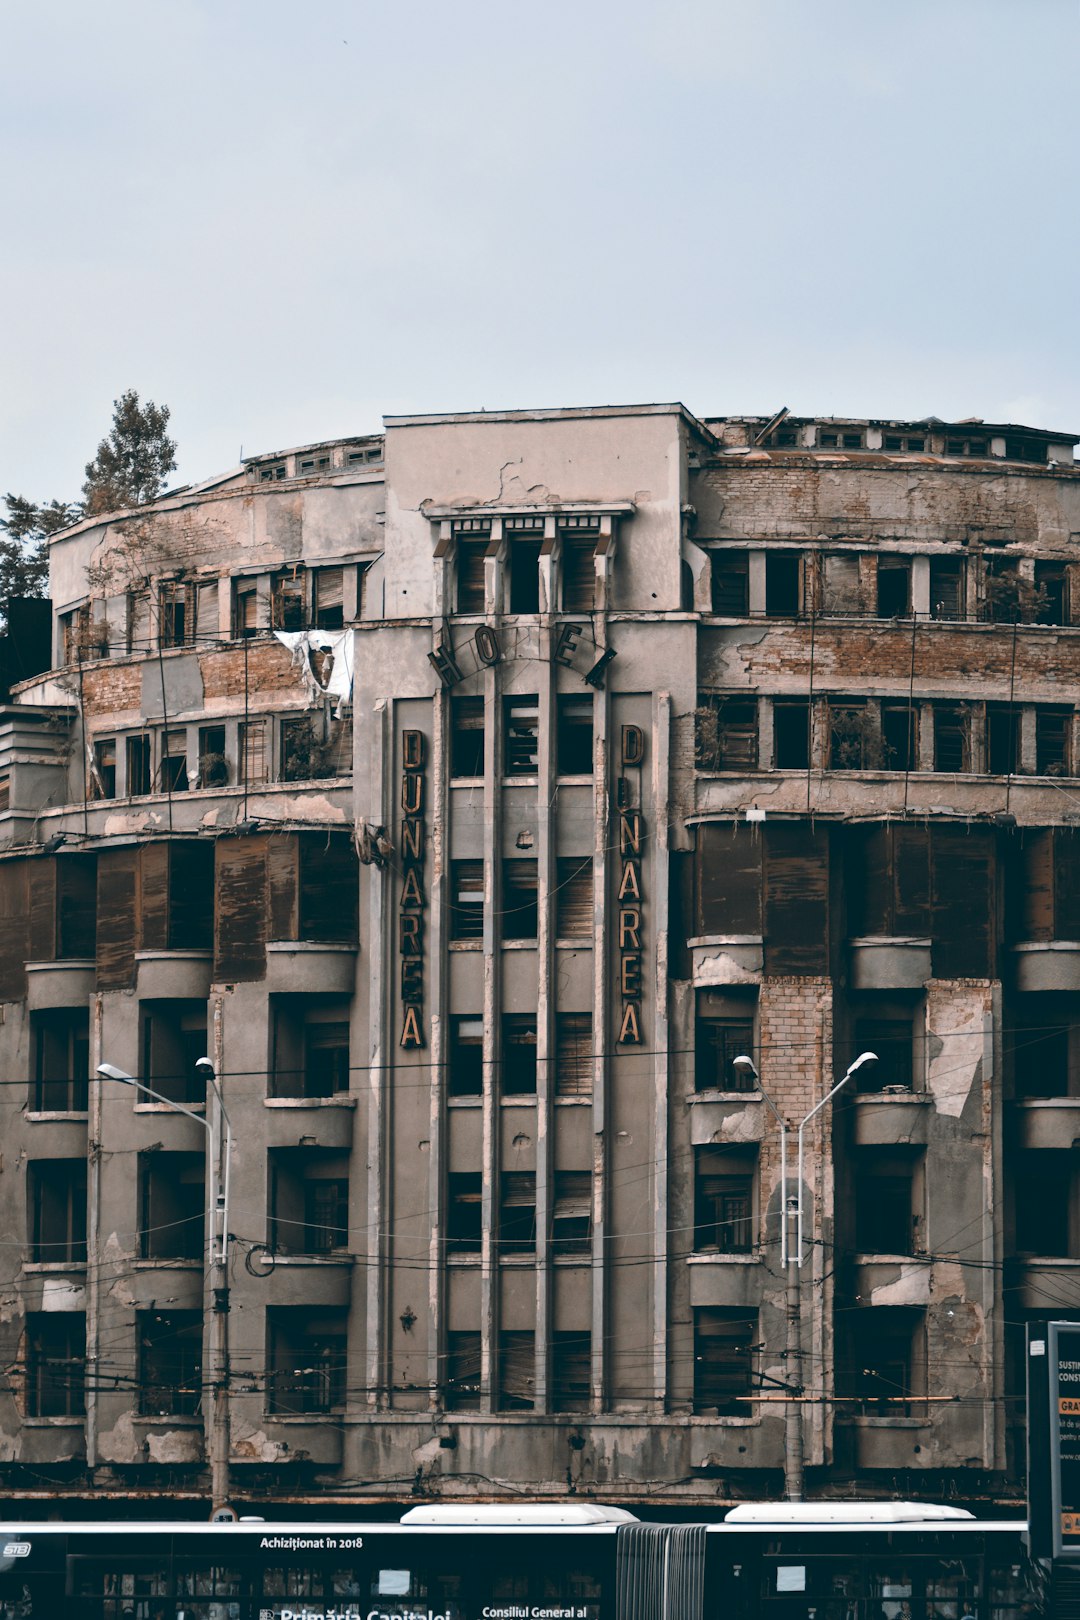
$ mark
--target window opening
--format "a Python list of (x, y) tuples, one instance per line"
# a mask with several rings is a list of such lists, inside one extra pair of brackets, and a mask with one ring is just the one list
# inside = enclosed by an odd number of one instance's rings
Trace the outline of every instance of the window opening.
[(482, 939), (484, 926), (484, 873), (482, 861), (451, 861), (451, 898), (450, 937), (454, 940)]
[(536, 939), (538, 926), (538, 881), (536, 860), (516, 859), (503, 860), (502, 930), (502, 939)]
[(35, 1062), (31, 1109), (40, 1112), (85, 1112), (88, 1106), (89, 1042), (89, 1008), (61, 1009), (57, 1008), (30, 1014)]
[(588, 1330), (555, 1330), (552, 1340), (551, 1407), (553, 1412), (588, 1412), (590, 1405), (591, 1381), (591, 1335)]
[(126, 740), (127, 786), (128, 796), (145, 796), (151, 794), (152, 790), (151, 739), (149, 734), (143, 733), (129, 736)]
[(556, 867), (557, 884), (556, 901), (556, 937), (562, 939), (574, 939), (591, 938), (593, 933), (593, 863), (591, 857), (559, 857)]
[(535, 1014), (505, 1014), (502, 1023), (502, 1058), (501, 1091), (503, 1096), (520, 1095), (534, 1095), (536, 1091), (537, 1065), (537, 1020)]
[(1019, 768), (1019, 743), (1020, 735), (1019, 712), (1012, 705), (987, 705), (986, 718), (986, 737), (987, 769), (990, 774), (1001, 775), (1014, 774)]
[(452, 1331), (447, 1333), (446, 1378), (444, 1389), (445, 1405), (448, 1411), (479, 1410), (481, 1397), (481, 1335), (477, 1331)]
[(500, 1177), (499, 1248), (502, 1255), (534, 1252), (536, 1235), (536, 1211), (535, 1172), (503, 1171)]
[(1071, 737), (1073, 714), (1071, 710), (1040, 708), (1036, 710), (1036, 773), (1041, 776), (1067, 776), (1071, 774)]
[(503, 1411), (519, 1411), (532, 1410), (535, 1403), (535, 1333), (531, 1330), (504, 1330), (499, 1333), (499, 1371), (498, 1410)]
[(509, 697), (504, 700), (505, 748), (505, 774), (510, 775), (536, 775), (538, 768), (539, 707), (537, 695)]
[(765, 606), (766, 615), (772, 617), (797, 617), (800, 609), (800, 588), (801, 558), (798, 552), (767, 552), (765, 562), (766, 601)]
[(344, 1404), (346, 1392), (346, 1367), (347, 1343), (344, 1312), (336, 1311), (313, 1316), (308, 1307), (271, 1307), (268, 1311), (270, 1334), (267, 1398), (268, 1411), (273, 1414), (294, 1415), (327, 1413)]
[(108, 738), (95, 741), (93, 751), (93, 766), (90, 798), (96, 800), (110, 800), (116, 798), (116, 738)]
[(63, 1159), (31, 1161), (28, 1166), (31, 1259), (36, 1263), (78, 1265), (86, 1262), (87, 1169), (85, 1160)]
[(884, 619), (909, 616), (911, 610), (911, 578), (912, 566), (910, 557), (879, 555), (877, 566), (877, 617)]
[(561, 695), (557, 699), (557, 769), (560, 776), (591, 776), (593, 772), (593, 701), (591, 696)]
[(205, 1201), (204, 1184), (205, 1162), (202, 1154), (154, 1149), (138, 1154), (139, 1197), (139, 1254), (142, 1259), (199, 1259), (203, 1258)]
[(556, 1055), (555, 1094), (559, 1097), (591, 1097), (593, 1080), (592, 1013), (556, 1013)]
[(201, 1410), (203, 1321), (198, 1311), (161, 1312), (150, 1310), (137, 1312), (139, 1411), (142, 1416), (196, 1416)]
[(482, 1208), (483, 1177), (477, 1172), (450, 1172), (447, 1179), (448, 1194), (447, 1205), (446, 1245), (448, 1254), (479, 1254), (482, 1246), (483, 1219)]
[(758, 740), (757, 699), (701, 694), (696, 716), (696, 739), (697, 768), (706, 771), (741, 771), (756, 770), (758, 763)]
[(933, 708), (934, 720), (934, 768), (937, 773), (963, 773), (970, 770), (969, 723), (969, 711), (961, 705), (935, 704)]
[(199, 728), (199, 786), (205, 789), (228, 785), (228, 761), (226, 753), (225, 726), (210, 726)]
[(752, 1357), (757, 1335), (757, 1313), (698, 1306), (694, 1311), (694, 1413), (722, 1416), (749, 1416), (752, 1412)]
[(938, 558), (933, 556), (930, 560), (930, 617), (935, 620), (962, 620), (965, 614), (965, 588), (965, 559), (952, 557)]
[(26, 1410), (29, 1417), (82, 1416), (85, 1410), (85, 1353), (86, 1343), (85, 1314), (80, 1312), (30, 1312), (26, 1318)]
[(484, 726), (485, 706), (483, 696), (452, 697), (450, 707), (451, 735), (451, 776), (455, 778), (482, 778), (484, 774), (485, 733)]
[(753, 1214), (754, 1168), (747, 1153), (725, 1146), (700, 1146), (695, 1149), (695, 1193), (694, 1250), (724, 1253), (750, 1253), (753, 1247)]
[(554, 1178), (554, 1197), (552, 1209), (552, 1252), (556, 1255), (590, 1255), (592, 1246), (592, 1174), (587, 1171), (556, 1171)]
[(177, 793), (186, 791), (188, 787), (187, 762), (187, 745), (186, 730), (167, 730), (163, 735), (160, 769), (160, 784), (162, 792)]
[(882, 743), (885, 768), (894, 771), (913, 771), (918, 768), (917, 747), (917, 712), (914, 706), (905, 702), (883, 701), (881, 712)]
[(206, 1103), (206, 1073), (195, 1066), (208, 1053), (206, 1003), (157, 1001), (142, 1003), (142, 1072), (148, 1083), (170, 1101), (188, 1105)]
[(774, 758), (776, 769), (808, 770), (810, 762), (810, 705), (808, 699), (785, 699), (775, 701), (773, 707)]
[(749, 612), (749, 559), (747, 554), (722, 551), (713, 551), (712, 556), (711, 582), (712, 586), (712, 610), (714, 614), (725, 617), (746, 618)]
[(483, 1018), (479, 1015), (454, 1015), (450, 1021), (450, 1037), (448, 1063), (448, 1095), (452, 1097), (480, 1097), (483, 1091)]

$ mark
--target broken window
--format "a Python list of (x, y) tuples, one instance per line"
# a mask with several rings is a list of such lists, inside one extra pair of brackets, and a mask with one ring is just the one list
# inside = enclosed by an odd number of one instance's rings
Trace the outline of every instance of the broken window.
[(849, 915), (848, 931), (851, 935), (924, 936), (929, 932), (930, 890), (929, 836), (925, 827), (881, 824), (849, 828), (845, 836), (845, 850), (848, 860), (846, 888)]
[(534, 1252), (536, 1235), (536, 1179), (535, 1172), (503, 1171), (499, 1179), (499, 1250), (502, 1255)]
[(807, 770), (810, 764), (810, 705), (808, 699), (776, 699), (773, 705), (774, 764), (777, 769)]
[(88, 1105), (89, 1044), (89, 1009), (82, 1008), (54, 1008), (31, 1013), (31, 1034), (34, 1064), (31, 1109), (36, 1112), (86, 1112)]
[(85, 1408), (86, 1316), (81, 1312), (28, 1312), (26, 1318), (26, 1416), (34, 1418), (83, 1415)]
[(94, 800), (108, 800), (116, 797), (116, 764), (117, 754), (115, 738), (103, 738), (93, 744), (93, 761), (91, 775), (91, 788), (90, 797)]
[(917, 1206), (917, 1179), (921, 1182), (921, 1151), (901, 1148), (862, 1147), (855, 1150), (851, 1166), (854, 1191), (853, 1244), (859, 1254), (911, 1256), (919, 1249), (920, 1223)]
[(450, 703), (450, 723), (451, 727), (450, 748), (451, 774), (452, 778), (482, 778), (484, 773), (485, 731), (484, 725), (485, 705), (483, 696), (453, 697)]
[(986, 456), (988, 446), (986, 437), (980, 436), (971, 437), (961, 434), (953, 434), (946, 437), (945, 446), (945, 454), (951, 456), (967, 456), (982, 457)]
[(503, 869), (501, 932), (503, 939), (536, 939), (538, 924), (538, 884), (536, 860), (514, 858), (503, 860)]
[(822, 559), (823, 568), (821, 612), (827, 616), (847, 616), (863, 614), (866, 606), (861, 588), (859, 555), (851, 553), (824, 553)]
[(561, 695), (556, 698), (557, 714), (557, 772), (559, 776), (593, 775), (593, 701), (590, 695)]
[(312, 621), (315, 628), (327, 631), (341, 630), (344, 625), (344, 573), (341, 567), (319, 568), (313, 572), (313, 604)]
[(751, 1253), (754, 1240), (754, 1222), (753, 1215), (756, 1150), (725, 1146), (699, 1146), (694, 1149), (694, 1250), (724, 1253)]
[(766, 552), (765, 563), (765, 611), (767, 616), (791, 618), (798, 616), (800, 609), (801, 556), (798, 552), (788, 551)]
[(285, 462), (262, 464), (258, 469), (258, 474), (260, 482), (274, 482), (284, 480), (287, 476), (287, 466)]
[(579, 519), (560, 526), (561, 542), (560, 578), (561, 582), (560, 604), (564, 612), (590, 612), (594, 609), (596, 588), (595, 555), (599, 529), (598, 523), (589, 519)]
[[(537, 614), (540, 610), (539, 583), (539, 562), (543, 541), (543, 519), (510, 520), (507, 525), (509, 580), (509, 614)], [(527, 531), (522, 525), (529, 524)]]
[(699, 1091), (717, 1089), (728, 1091), (754, 1091), (757, 1083), (750, 1068), (735, 1065), (734, 1059), (741, 1056), (754, 1057), (755, 1048), (754, 1025), (754, 1003), (751, 995), (700, 989), (697, 993), (697, 1014), (695, 1036), (695, 1089)]
[(1054, 1258), (1075, 1258), (1077, 1254), (1075, 1179), (1075, 1155), (1071, 1150), (1035, 1149), (1021, 1152), (1016, 1157), (1013, 1179), (1015, 1218), (1015, 1250), (1018, 1255)]
[(934, 771), (942, 773), (965, 773), (971, 770), (970, 751), (970, 712), (967, 706), (937, 703), (933, 705), (934, 735)]
[(593, 862), (591, 857), (560, 857), (557, 862), (556, 923), (556, 937), (560, 939), (591, 938), (593, 933)]
[(77, 1265), (86, 1262), (87, 1190), (87, 1168), (85, 1159), (31, 1160), (27, 1167), (28, 1177), (30, 1257), (34, 1263)]
[(930, 617), (935, 620), (962, 620), (965, 613), (965, 559), (961, 557), (930, 557)]
[(535, 1403), (535, 1333), (531, 1330), (504, 1330), (499, 1333), (499, 1356), (497, 1409), (501, 1411), (517, 1411), (532, 1410)]
[(554, 1090), (557, 1097), (591, 1097), (593, 1083), (593, 1042), (591, 1013), (557, 1013), (555, 1024), (555, 1081)]
[(308, 626), (307, 595), (307, 577), (303, 568), (294, 568), (271, 576), (271, 629), (289, 632), (304, 631)]
[(883, 446), (887, 452), (899, 452), (916, 453), (923, 452), (925, 448), (925, 436), (921, 434), (917, 435), (912, 435), (893, 433), (886, 433), (884, 437)]
[(502, 1053), (501, 1092), (503, 1096), (535, 1095), (537, 1072), (537, 1020), (535, 1014), (505, 1014), (502, 1021)]
[(447, 1179), (447, 1205), (446, 1242), (448, 1254), (479, 1254), (482, 1246), (483, 1219), (482, 1202), (483, 1178), (479, 1172), (450, 1172)]
[(194, 632), (192, 590), (188, 584), (178, 581), (164, 581), (159, 586), (158, 610), (159, 614), (159, 645), (163, 648), (179, 647), (192, 640)]
[(552, 1207), (551, 1247), (553, 1255), (590, 1255), (592, 1246), (592, 1173), (586, 1171), (556, 1171), (554, 1177), (554, 1195)]
[(452, 940), (478, 940), (483, 937), (484, 917), (484, 877), (483, 862), (475, 860), (451, 861), (450, 936)]
[(884, 700), (881, 707), (881, 731), (884, 768), (895, 771), (911, 771), (918, 769), (917, 738), (917, 708), (908, 702)]
[(187, 759), (187, 738), (185, 729), (175, 730), (166, 730), (163, 735), (159, 777), (160, 790), (167, 793), (185, 792), (188, 788)]
[(537, 774), (538, 766), (539, 709), (537, 695), (507, 697), (504, 701), (504, 772), (509, 776)]
[(877, 617), (883, 619), (906, 617), (911, 613), (911, 583), (912, 563), (910, 557), (884, 554), (877, 559)]
[(322, 717), (306, 715), (283, 718), (280, 723), (280, 779), (286, 782), (317, 780), (339, 774), (340, 759), (335, 758), (333, 749), (322, 736)]
[(270, 1149), (269, 1159), (269, 1245), (273, 1253), (323, 1255), (348, 1248), (348, 1156), (333, 1149), (304, 1147)]
[(129, 653), (149, 650), (151, 643), (151, 628), (150, 597), (149, 590), (131, 591), (127, 598), (127, 629), (126, 646)]
[(205, 1158), (202, 1153), (165, 1151), (157, 1148), (138, 1154), (139, 1202), (138, 1246), (140, 1258), (163, 1260), (184, 1259), (199, 1260), (204, 1254), (205, 1184)]
[(152, 791), (151, 737), (147, 732), (128, 736), (126, 740), (126, 764), (127, 772), (126, 783), (128, 796), (148, 796)]
[(489, 543), (489, 530), (486, 524), (468, 523), (468, 534), (458, 533), (456, 552), (456, 610), (458, 614), (484, 614), (486, 604), (485, 561)]
[(1005, 1029), (1007, 1058), (1011, 1067), (1015, 1094), (1023, 1098), (1046, 1098), (1073, 1095), (1080, 1085), (1080, 1004), (1069, 994), (1036, 993), (1016, 996), (1010, 1006)]
[(1042, 562), (1036, 561), (1034, 578), (1036, 594), (1038, 601), (1037, 621), (1044, 624), (1065, 625), (1071, 623), (1068, 569), (1064, 563)]
[(219, 629), (219, 582), (217, 578), (197, 582), (193, 589), (192, 601), (194, 622), (189, 640), (194, 636), (203, 642), (217, 638)]
[(1020, 715), (1018, 709), (1006, 704), (988, 704), (986, 711), (986, 768), (988, 773), (996, 775), (1013, 775), (1019, 768)]
[(1071, 741), (1073, 714), (1072, 709), (1043, 708), (1036, 708), (1035, 721), (1036, 739), (1036, 775), (1053, 777), (1072, 775), (1071, 756)]
[(895, 997), (868, 995), (854, 1001), (853, 1038), (849, 1061), (865, 1052), (874, 1052), (878, 1061), (865, 1065), (856, 1072), (855, 1081), (859, 1092), (879, 1092), (887, 1089), (906, 1091), (914, 1090), (915, 1064), (915, 1024), (913, 1008)]
[(830, 700), (828, 709), (829, 723), (829, 767), (833, 770), (868, 770), (881, 768), (883, 751), (880, 731), (874, 715), (865, 703)]
[(142, 1079), (169, 1101), (189, 1105), (206, 1103), (206, 1073), (196, 1067), (197, 1061), (207, 1056), (207, 1024), (206, 1003), (180, 1000), (158, 1000), (141, 1003), (142, 1033)]
[(253, 637), (257, 634), (258, 602), (257, 584), (254, 579), (242, 578), (234, 581), (233, 590), (233, 639), (245, 639)]
[(242, 781), (244, 785), (263, 783), (269, 779), (269, 758), (267, 744), (267, 720), (261, 719), (252, 721), (240, 721), (239, 735)]
[(93, 855), (73, 855), (60, 855), (57, 860), (55, 870), (56, 896), (56, 959), (62, 960), (94, 958), (96, 946), (97, 894), (97, 858)]
[(1006, 459), (1035, 463), (1045, 463), (1047, 459), (1047, 446), (1045, 441), (1036, 439), (1013, 436), (1006, 438)]
[(745, 618), (749, 612), (749, 559), (748, 554), (715, 550), (712, 554), (712, 612), (720, 617)]
[(205, 726), (199, 728), (199, 786), (204, 789), (225, 786), (228, 782), (229, 775), (224, 726)]
[(214, 873), (214, 849), (212, 841), (195, 839), (156, 840), (144, 844), (139, 853), (139, 948), (146, 950), (210, 950), (213, 942)]
[(706, 771), (739, 771), (756, 770), (758, 761), (757, 699), (753, 698), (723, 696), (712, 693), (702, 693), (699, 697), (696, 719), (695, 743), (697, 768)]
[(325, 831), (300, 834), (297, 841), (299, 859), (296, 934), (299, 940), (327, 943), (355, 944), (358, 936), (358, 903), (359, 863), (351, 835), (346, 832)]
[(201, 1411), (203, 1320), (199, 1311), (174, 1311), (140, 1310), (136, 1318), (138, 1353), (138, 1409), (141, 1416), (195, 1416)]
[(307, 1415), (328, 1413), (344, 1404), (346, 1396), (347, 1318), (344, 1310), (314, 1310), (307, 1306), (267, 1308), (268, 1331), (267, 1411), (274, 1415)]
[(838, 1360), (838, 1392), (846, 1401), (847, 1411), (853, 1414), (899, 1419), (921, 1415), (926, 1376), (925, 1314), (917, 1308), (893, 1306), (851, 1309), (845, 1316)]
[(298, 995), (273, 997), (273, 1032), (272, 1095), (280, 1097), (327, 1098), (346, 1093), (350, 1090), (349, 1050), (349, 1001), (343, 998)]
[(483, 1018), (479, 1015), (455, 1015), (450, 1018), (447, 1092), (450, 1097), (480, 1097), (483, 1091)]
[(557, 1413), (588, 1412), (590, 1405), (591, 1383), (591, 1333), (587, 1330), (563, 1330), (553, 1333), (550, 1399), (550, 1410)]
[(449, 1411), (479, 1410), (481, 1398), (481, 1335), (479, 1331), (451, 1331), (447, 1333), (445, 1377), (443, 1389), (445, 1408)]
[(695, 1413), (722, 1416), (752, 1416), (751, 1396), (753, 1385), (752, 1359), (757, 1339), (757, 1313), (741, 1309), (699, 1307), (694, 1309), (694, 1377), (693, 1408)]

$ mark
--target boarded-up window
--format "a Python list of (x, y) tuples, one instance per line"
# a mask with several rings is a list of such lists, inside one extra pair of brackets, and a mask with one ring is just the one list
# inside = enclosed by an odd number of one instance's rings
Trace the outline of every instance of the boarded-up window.
[(823, 560), (822, 611), (825, 616), (841, 616), (862, 614), (865, 610), (865, 604), (860, 584), (859, 558), (857, 554), (837, 553), (825, 555)]
[(848, 934), (854, 936), (870, 935), (927, 937), (930, 925), (929, 830), (922, 826), (877, 823), (869, 826), (848, 828), (845, 834)]
[(591, 1335), (588, 1330), (575, 1331), (555, 1331), (552, 1340), (551, 1407), (552, 1412), (588, 1412), (590, 1403)]
[(561, 1097), (591, 1097), (593, 1084), (592, 1013), (557, 1013), (556, 1018), (556, 1047), (555, 1094)]
[(983, 827), (945, 826), (933, 829), (932, 850), (933, 901), (932, 958), (934, 976), (940, 978), (996, 976), (995, 835), (992, 829)]
[(43, 857), (31, 860), (29, 867), (29, 910), (30, 914), (29, 947), (30, 960), (45, 961), (54, 959), (56, 938), (56, 863), (54, 858)]
[(213, 940), (214, 878), (214, 845), (208, 840), (168, 840), (142, 846), (140, 853), (140, 938), (142, 949), (211, 949)]
[(486, 534), (482, 537), (458, 538), (456, 564), (456, 611), (460, 614), (483, 614), (485, 606), (485, 558), (489, 542)]
[(1080, 835), (1072, 829), (1024, 829), (1020, 858), (1009, 863), (1007, 870), (1014, 870), (1016, 879), (1013, 897), (1014, 928), (1022, 940), (1039, 941), (1080, 939)]
[(933, 708), (934, 724), (934, 770), (943, 773), (963, 773), (970, 770), (970, 711), (966, 705), (935, 704)]
[(755, 698), (700, 694), (696, 716), (695, 749), (697, 768), (706, 771), (739, 771), (756, 770), (758, 762), (758, 739), (757, 702)]
[(299, 939), (329, 943), (356, 944), (358, 936), (357, 913), (358, 909), (359, 869), (358, 859), (350, 834), (336, 831), (323, 834), (302, 834), (299, 838), (299, 894), (298, 925)]
[(533, 1331), (506, 1330), (499, 1333), (498, 1410), (503, 1411), (533, 1410), (535, 1386), (535, 1336)]
[(761, 836), (757, 829), (734, 823), (711, 823), (698, 826), (696, 855), (697, 929), (698, 934), (760, 935), (762, 930), (761, 915), (762, 851)]
[(557, 861), (556, 936), (564, 939), (591, 938), (593, 931), (593, 863), (591, 857), (563, 857)]
[[(1055, 921), (1053, 937), (1064, 940), (1080, 940), (1080, 832), (1073, 829), (1058, 828), (1053, 830), (1054, 888)], [(1033, 933), (1032, 938), (1040, 937)]]
[(773, 825), (767, 828), (765, 874), (765, 973), (772, 975), (825, 974), (828, 969), (828, 841), (826, 829), (801, 822)]
[(77, 959), (94, 958), (96, 941), (97, 878), (97, 857), (93, 855), (65, 855), (58, 858), (56, 873), (57, 891), (57, 958), (62, 959)]
[(568, 612), (590, 612), (594, 608), (596, 587), (595, 556), (598, 528), (591, 531), (563, 533), (560, 570), (562, 610)]
[(240, 837), (223, 837), (216, 841), (216, 881), (214, 978), (226, 982), (261, 978), (265, 971), (266, 913), (266, 859), (267, 839), (260, 835)]
[(20, 1000), (26, 993), (25, 963), (28, 957), (28, 861), (23, 859), (0, 861), (0, 1001)]
[(724, 551), (712, 552), (711, 588), (712, 592), (712, 612), (720, 616), (742, 618), (747, 616), (749, 609), (749, 559), (746, 553), (732, 553)]
[(101, 849), (98, 857), (97, 888), (96, 988), (103, 991), (133, 987), (135, 980), (135, 953), (137, 941), (136, 914), (136, 878), (138, 851), (135, 846)]
[(242, 781), (245, 785), (266, 782), (269, 774), (269, 760), (267, 742), (268, 724), (265, 719), (240, 723), (240, 750)]

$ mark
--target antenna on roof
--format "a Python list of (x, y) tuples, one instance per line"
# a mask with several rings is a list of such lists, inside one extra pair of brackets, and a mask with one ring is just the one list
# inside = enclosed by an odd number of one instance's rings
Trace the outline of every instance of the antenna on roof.
[(789, 408), (785, 406), (780, 409), (759, 431), (752, 441), (755, 446), (761, 443), (776, 429), (789, 413)]

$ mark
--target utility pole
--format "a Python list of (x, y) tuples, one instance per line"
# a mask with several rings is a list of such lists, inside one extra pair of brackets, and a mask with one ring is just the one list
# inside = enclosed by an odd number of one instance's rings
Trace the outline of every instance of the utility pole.
[(733, 1066), (751, 1073), (761, 1096), (775, 1118), (779, 1127), (781, 1156), (780, 1199), (780, 1231), (781, 1263), (785, 1271), (786, 1327), (785, 1484), (785, 1499), (794, 1502), (803, 1501), (804, 1473), (803, 1377), (802, 1370), (801, 1272), (804, 1240), (803, 1153), (805, 1127), (865, 1063), (879, 1061), (874, 1053), (864, 1052), (851, 1064), (843, 1076), (797, 1125), (797, 1149), (794, 1182), (789, 1182), (787, 1141), (793, 1127), (785, 1120), (766, 1091), (751, 1057), (744, 1055), (733, 1058)]

